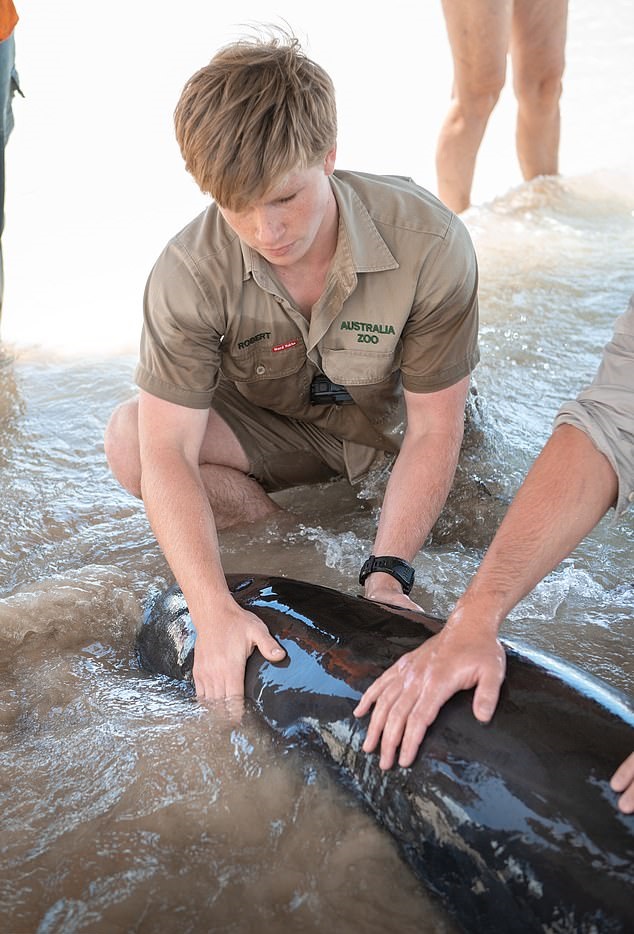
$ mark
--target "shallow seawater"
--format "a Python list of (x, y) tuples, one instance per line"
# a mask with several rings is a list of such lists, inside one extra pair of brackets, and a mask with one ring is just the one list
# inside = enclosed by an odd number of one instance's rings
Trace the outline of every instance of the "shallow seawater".
[[(103, 429), (113, 407), (133, 392), (132, 356), (65, 357), (19, 346), (0, 369), (0, 808), (3, 814), (0, 856), (0, 918), (10, 932), (322, 930), (337, 919), (336, 931), (453, 932), (449, 915), (419, 887), (390, 838), (318, 758), (273, 736), (249, 706), (241, 713), (224, 704), (200, 704), (176, 686), (138, 671), (133, 643), (147, 595), (173, 582), (140, 505), (117, 487), (103, 455)], [(476, 370), (464, 448), (453, 491), (430, 540), (417, 557), (416, 598), (428, 612), (444, 617), (468, 581), (517, 486), (545, 440), (559, 403), (575, 394), (592, 376), (616, 315), (625, 309), (632, 287), (634, 187), (625, 179), (597, 176), (531, 183), (465, 215), (481, 260), (481, 363)], [(573, 661), (622, 691), (631, 692), (634, 589), (631, 570), (634, 530), (629, 513), (614, 527), (609, 515), (576, 551), (513, 611), (503, 633)], [(225, 570), (287, 575), (355, 593), (359, 565), (371, 546), (385, 471), (352, 488), (342, 481), (278, 494), (288, 513), (256, 526), (222, 534)]]
[(249, 711), (240, 718), (223, 704), (201, 706), (168, 683), (136, 673), (130, 656), (102, 642), (64, 646), (54, 635), (27, 640), (14, 664), (4, 726), (3, 776), (20, 766), (19, 794), (11, 794), (12, 808), (4, 810), (2, 896), (5, 931), (181, 931), (320, 930), (335, 913), (342, 931), (383, 930), (383, 905), (395, 885), (404, 893), (393, 913), (395, 930), (418, 931), (420, 916), (429, 916), (427, 930), (448, 930), (438, 913), (438, 924), (412, 878), (408, 878), (389, 838), (377, 832), (374, 821), (335, 785), (323, 765), (277, 743)]

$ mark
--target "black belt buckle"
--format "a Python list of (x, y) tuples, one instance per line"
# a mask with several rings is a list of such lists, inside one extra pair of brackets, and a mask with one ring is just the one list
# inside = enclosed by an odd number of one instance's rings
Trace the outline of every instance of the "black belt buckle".
[(313, 379), (310, 386), (310, 401), (311, 405), (340, 405), (353, 403), (354, 401), (344, 386), (334, 383), (323, 374), (318, 374)]

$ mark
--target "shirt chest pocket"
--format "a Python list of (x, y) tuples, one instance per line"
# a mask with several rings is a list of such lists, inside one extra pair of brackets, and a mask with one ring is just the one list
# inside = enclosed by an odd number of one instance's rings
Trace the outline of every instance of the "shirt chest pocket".
[(306, 407), (309, 396), (309, 386), (315, 371), (314, 367), (307, 359), (303, 341), (287, 341), (271, 346), (253, 346), (243, 353), (223, 353), (221, 368), (224, 375), (234, 383), (241, 394), (259, 406), (287, 415), (296, 416)]
[(243, 350), (223, 350), (221, 368), (224, 375), (237, 383), (256, 383), (291, 376), (299, 372), (306, 361), (305, 347), (302, 341), (290, 340), (272, 345), (271, 340), (255, 342)]
[(359, 345), (359, 349), (343, 349), (335, 350), (322, 348), (322, 364), (324, 372), (333, 382), (348, 386), (363, 386), (381, 383), (390, 377), (400, 367), (401, 351), (400, 344), (395, 350), (383, 351), (368, 349), (367, 345)]

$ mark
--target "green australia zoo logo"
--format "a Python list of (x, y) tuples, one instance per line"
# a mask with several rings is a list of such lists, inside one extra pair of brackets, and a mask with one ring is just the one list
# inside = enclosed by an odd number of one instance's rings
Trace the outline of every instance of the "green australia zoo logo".
[(395, 335), (395, 330), (392, 325), (380, 324), (351, 320), (343, 320), (339, 329), (358, 332), (357, 337), (357, 342), (369, 344), (378, 344), (379, 340), (379, 335)]

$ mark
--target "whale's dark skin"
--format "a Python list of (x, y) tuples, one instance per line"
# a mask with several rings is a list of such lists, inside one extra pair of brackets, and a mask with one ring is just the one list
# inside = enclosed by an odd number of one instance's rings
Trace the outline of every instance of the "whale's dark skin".
[[(363, 692), (383, 670), (441, 628), (442, 622), (418, 613), (390, 608), (321, 587), (288, 579), (228, 575), (228, 584), (238, 603), (260, 616), (288, 654), (283, 663), (269, 663), (256, 651), (247, 664), (245, 690), (272, 729), (323, 751), (395, 838), (406, 860), (427, 888), (438, 895), (464, 931), (508, 934), (534, 932), (626, 933), (634, 931), (634, 817), (619, 813), (608, 778), (634, 746), (634, 712), (627, 699), (571, 665), (507, 644), (507, 674), (495, 716), (487, 727), (473, 719), (471, 692), (460, 692), (445, 705), (427, 734), (413, 766), (381, 772), (377, 757), (361, 750), (367, 723), (351, 713)], [(147, 611), (138, 638), (139, 661), (145, 670), (191, 681), (195, 633), (181, 591), (174, 588), (160, 596)]]

